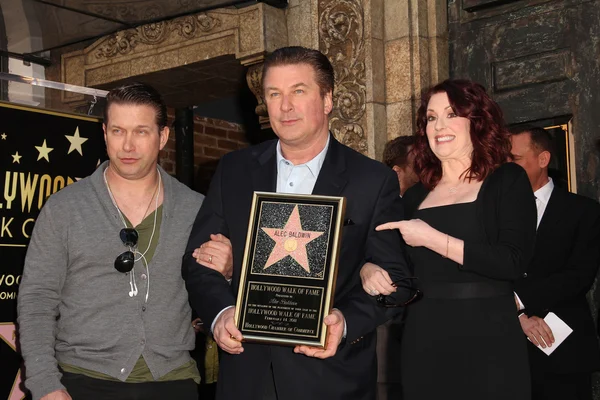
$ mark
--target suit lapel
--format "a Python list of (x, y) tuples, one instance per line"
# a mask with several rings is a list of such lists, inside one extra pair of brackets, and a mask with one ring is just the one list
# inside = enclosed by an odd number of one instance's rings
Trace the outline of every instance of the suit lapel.
[(275, 140), (263, 151), (261, 152), (262, 149), (258, 149), (256, 154), (254, 155), (255, 159), (255, 163), (252, 175), (253, 187), (254, 191), (272, 192), (276, 192), (277, 167), (276, 162), (276, 145), (277, 141)]
[(566, 198), (566, 193), (562, 188), (555, 187), (553, 190), (543, 215), (537, 230), (537, 236), (543, 235), (547, 229), (551, 229), (558, 223), (563, 216), (564, 212), (564, 206)]
[(343, 146), (335, 139), (333, 135), (330, 135), (330, 141), (326, 156), (320, 171), (312, 193), (313, 194), (332, 196), (339, 196), (342, 192), (348, 181), (346, 177), (346, 159), (343, 153)]

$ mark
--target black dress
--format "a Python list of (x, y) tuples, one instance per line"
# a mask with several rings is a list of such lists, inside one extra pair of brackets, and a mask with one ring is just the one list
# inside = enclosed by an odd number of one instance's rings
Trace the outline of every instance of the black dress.
[[(530, 400), (530, 390), (526, 340), (519, 323), (510, 282), (488, 278), (471, 271), (461, 270), (458, 264), (424, 247), (407, 247), (424, 295), (423, 298), (408, 308), (401, 353), (402, 365), (402, 380), (405, 400), (436, 400), (440, 399), (461, 400)], [(419, 218), (438, 230), (465, 241), (479, 242), (484, 240), (485, 235), (477, 218), (476, 203), (472, 202), (417, 210), (412, 218)]]

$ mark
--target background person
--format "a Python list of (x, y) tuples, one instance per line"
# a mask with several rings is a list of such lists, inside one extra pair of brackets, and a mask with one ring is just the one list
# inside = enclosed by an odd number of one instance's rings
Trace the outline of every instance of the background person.
[[(548, 176), (548, 168), (552, 155), (552, 138), (546, 130), (536, 127), (519, 127), (511, 136), (513, 161), (525, 168), (536, 198), (537, 214), (537, 231), (534, 256), (524, 275), (515, 285), (515, 292), (519, 299), (521, 312), (519, 318), (523, 331), (530, 340), (528, 344), (533, 400), (569, 399), (578, 400), (592, 400), (591, 373), (600, 369), (600, 349), (586, 295), (593, 283), (600, 265), (600, 207), (596, 201), (567, 191), (555, 185), (553, 179)], [(549, 312), (553, 312), (574, 330), (550, 356), (545, 354), (535, 346), (545, 348), (555, 342), (553, 332), (543, 319)]]
[(414, 155), (412, 151), (415, 141), (415, 137), (411, 135), (412, 136), (400, 136), (387, 142), (384, 148), (383, 155), (383, 161), (388, 167), (392, 168), (397, 175), (400, 186), (400, 195), (403, 196), (405, 192), (419, 181), (419, 178), (414, 170)]

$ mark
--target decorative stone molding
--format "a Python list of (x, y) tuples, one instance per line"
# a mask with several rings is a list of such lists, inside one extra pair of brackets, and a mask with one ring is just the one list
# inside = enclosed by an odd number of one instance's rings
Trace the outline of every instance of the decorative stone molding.
[(94, 55), (97, 60), (107, 59), (120, 55), (125, 55), (129, 53), (140, 43), (148, 45), (154, 45), (162, 43), (169, 35), (169, 31), (176, 31), (183, 39), (192, 39), (198, 34), (198, 30), (205, 33), (209, 32), (220, 25), (222, 21), (207, 14), (201, 14), (194, 16), (188, 16), (177, 19), (170, 23), (162, 21), (142, 26), (110, 35), (106, 43), (97, 49)]
[[(63, 54), (61, 58), (61, 77), (63, 82), (84, 86), (98, 86), (123, 79), (192, 64), (225, 55), (233, 55), (244, 65), (251, 65), (262, 60), (265, 54), (288, 44), (285, 11), (260, 3), (255, 5), (239, 9), (229, 8), (185, 16), (166, 21), (162, 21), (119, 32), (101, 39), (83, 50)], [(83, 96), (71, 93), (62, 93), (62, 101), (70, 103), (83, 101)]]
[(249, 67), (246, 76), (247, 83), (250, 89), (255, 96), (258, 102), (258, 104), (255, 109), (255, 113), (258, 115), (260, 124), (262, 129), (268, 128), (270, 125), (267, 107), (264, 101), (262, 86), (263, 63), (257, 63)]
[(330, 118), (330, 128), (338, 140), (360, 152), (364, 153), (368, 152), (367, 136), (364, 129), (367, 89), (365, 71), (365, 52), (364, 13), (360, 0), (321, 0), (319, 4), (319, 48), (330, 60), (334, 68), (336, 79), (333, 97), (334, 109)]

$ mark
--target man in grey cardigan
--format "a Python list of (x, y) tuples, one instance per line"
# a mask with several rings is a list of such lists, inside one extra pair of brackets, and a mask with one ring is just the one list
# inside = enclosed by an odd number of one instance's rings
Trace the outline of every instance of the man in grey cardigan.
[(194, 218), (204, 198), (166, 174), (157, 164), (158, 153), (165, 145), (169, 135), (165, 106), (158, 92), (145, 84), (130, 84), (112, 90), (107, 97), (104, 131), (109, 161), (102, 164), (91, 176), (69, 186), (49, 198), (37, 220), (27, 254), (18, 300), (18, 320), (21, 346), (26, 368), (26, 387), (31, 390), (34, 399), (52, 400), (85, 399), (197, 399), (198, 369), (188, 353), (195, 345), (188, 297), (180, 271), (181, 261)]

